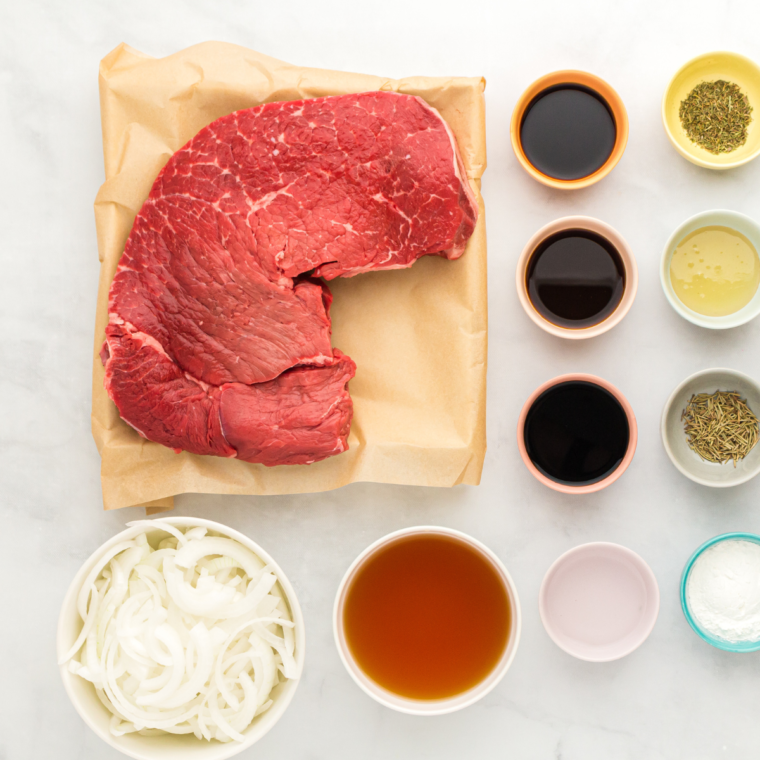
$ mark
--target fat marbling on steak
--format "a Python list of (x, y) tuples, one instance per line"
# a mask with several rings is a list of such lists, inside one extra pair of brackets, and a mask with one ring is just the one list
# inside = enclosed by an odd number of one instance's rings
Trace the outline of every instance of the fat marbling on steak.
[(352, 412), (347, 386), (356, 369), (352, 360), (331, 347), (330, 292), (323, 280), (377, 270), (410, 267), (421, 255), (461, 256), (477, 221), (477, 209), (452, 132), (439, 114), (420, 98), (385, 91), (270, 104), (232, 113), (213, 122), (170, 158), (137, 216), (109, 292), (109, 321), (101, 354), (105, 367), (105, 387), (124, 420), (145, 437), (178, 450), (236, 458), (268, 465), (310, 463), (346, 450)]

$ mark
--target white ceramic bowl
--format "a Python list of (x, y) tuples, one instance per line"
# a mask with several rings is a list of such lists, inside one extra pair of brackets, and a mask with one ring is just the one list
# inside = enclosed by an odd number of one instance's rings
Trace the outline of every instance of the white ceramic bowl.
[(702, 485), (714, 487), (728, 487), (738, 485), (751, 479), (760, 472), (760, 445), (756, 445), (746, 457), (733, 466), (733, 461), (722, 464), (711, 463), (700, 458), (688, 445), (681, 414), (693, 394), (713, 393), (717, 390), (728, 391), (738, 391), (755, 414), (760, 416), (760, 385), (747, 375), (731, 369), (715, 368), (701, 371), (686, 378), (672, 393), (665, 405), (661, 420), (661, 436), (666, 452), (677, 469), (687, 477)]
[[(273, 705), (254, 720), (244, 732), (245, 743), (227, 743), (200, 741), (193, 735), (177, 735), (143, 736), (135, 733), (117, 737), (110, 734), (109, 725), (111, 714), (100, 702), (91, 683), (71, 673), (66, 665), (61, 665), (60, 670), (65, 689), (77, 711), (89, 727), (110, 746), (137, 760), (225, 760), (250, 747), (268, 732), (282, 716), (293, 697), (302, 673), (305, 649), (305, 637), (303, 616), (292, 586), (276, 562), (257, 544), (239, 532), (218, 523), (203, 519), (187, 517), (171, 517), (153, 521), (159, 531), (161, 521), (182, 528), (199, 526), (207, 528), (209, 533), (235, 539), (253, 552), (265, 563), (272, 567), (295, 624), (295, 657), (298, 668), (297, 676), (277, 686), (272, 693)], [(71, 584), (64, 599), (59, 619), (57, 635), (57, 651), (59, 659), (71, 648), (83, 626), (76, 607), (77, 595), (88, 572), (111, 547), (122, 541), (131, 539), (145, 529), (135, 526), (116, 535), (93, 553), (80, 569)]]
[[(477, 702), (492, 690), (502, 679), (512, 663), (519, 643), (521, 628), (521, 616), (519, 600), (514, 582), (499, 558), (482, 543), (464, 533), (452, 529), (436, 526), (418, 526), (393, 532), (377, 540), (363, 551), (354, 561), (347, 571), (339, 587), (334, 605), (333, 622), (335, 640), (342, 661), (351, 676), (363, 691), (382, 705), (403, 713), (428, 716), (440, 715), (457, 711)], [(473, 688), (449, 698), (433, 700), (422, 700), (403, 697), (382, 687), (364, 673), (354, 659), (347, 644), (342, 622), (344, 605), (349, 585), (360, 565), (377, 550), (402, 537), (420, 534), (437, 534), (452, 537), (468, 544), (489, 561), (501, 577), (508, 595), (511, 612), (510, 632), (507, 646), (500, 660), (488, 676)]]
[(760, 287), (747, 305), (735, 313), (721, 317), (707, 316), (698, 313), (687, 307), (678, 297), (673, 289), (670, 278), (670, 263), (676, 247), (683, 238), (700, 228), (708, 226), (722, 226), (730, 228), (746, 236), (760, 255), (760, 225), (748, 216), (734, 211), (717, 209), (700, 213), (687, 219), (672, 233), (663, 250), (660, 270), (661, 284), (667, 299), (676, 312), (689, 321), (699, 326), (712, 329), (726, 329), (744, 324), (760, 314)]
[(547, 571), (539, 591), (539, 613), (545, 629), (554, 642), (567, 653), (579, 659), (592, 662), (608, 662), (628, 655), (643, 643), (652, 631), (658, 616), (660, 600), (658, 584), (652, 571), (644, 560), (632, 550), (615, 543), (595, 542), (578, 546), (561, 555)]

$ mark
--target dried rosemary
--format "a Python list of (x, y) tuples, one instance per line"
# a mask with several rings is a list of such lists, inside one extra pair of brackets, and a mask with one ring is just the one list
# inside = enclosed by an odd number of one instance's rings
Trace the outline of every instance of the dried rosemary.
[(737, 149), (747, 141), (747, 127), (752, 119), (752, 108), (747, 97), (736, 84), (722, 80), (699, 83), (680, 104), (679, 115), (682, 126), (691, 140), (713, 154), (727, 153)]
[(758, 419), (737, 391), (725, 392), (717, 391), (712, 394), (704, 393), (693, 395), (681, 415), (690, 447), (703, 459), (710, 462), (723, 464), (733, 459), (735, 468), (738, 461), (744, 458), (756, 444), (758, 440)]

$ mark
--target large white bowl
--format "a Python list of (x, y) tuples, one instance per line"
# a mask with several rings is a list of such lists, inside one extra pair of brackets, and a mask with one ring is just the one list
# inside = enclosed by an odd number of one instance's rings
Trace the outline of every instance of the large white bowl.
[[(488, 694), (503, 678), (514, 659), (519, 644), (521, 628), (521, 612), (516, 587), (509, 573), (496, 554), (483, 544), (465, 533), (440, 526), (417, 526), (396, 531), (379, 539), (368, 547), (356, 558), (343, 577), (336, 596), (333, 613), (333, 627), (335, 640), (342, 662), (353, 679), (363, 691), (382, 705), (406, 714), (429, 716), (446, 714), (468, 707)], [(452, 537), (470, 546), (491, 564), (501, 578), (508, 595), (511, 614), (511, 620), (508, 642), (502, 657), (487, 677), (469, 690), (448, 698), (426, 700), (403, 697), (381, 686), (365, 674), (354, 658), (348, 646), (343, 625), (343, 612), (348, 588), (358, 569), (370, 555), (402, 537), (420, 534), (437, 534)]]
[(748, 304), (738, 311), (728, 315), (719, 317), (702, 315), (686, 306), (678, 297), (673, 288), (670, 278), (670, 266), (673, 252), (683, 238), (700, 228), (710, 226), (723, 226), (739, 232), (748, 239), (760, 254), (760, 225), (748, 216), (734, 211), (717, 209), (700, 213), (687, 219), (674, 231), (668, 240), (663, 251), (660, 270), (661, 284), (667, 299), (674, 310), (687, 320), (699, 326), (711, 329), (726, 329), (744, 324), (760, 314), (760, 286)]
[[(239, 532), (216, 522), (192, 517), (171, 517), (153, 521), (158, 531), (162, 522), (181, 528), (204, 527), (211, 533), (234, 539), (252, 551), (266, 564), (270, 566), (278, 579), (281, 591), (289, 607), (295, 626), (295, 658), (297, 666), (297, 675), (276, 687), (272, 693), (273, 705), (254, 720), (244, 732), (245, 743), (227, 743), (200, 741), (193, 735), (176, 735), (144, 736), (134, 733), (118, 737), (111, 734), (109, 728), (111, 714), (100, 702), (91, 683), (69, 671), (66, 664), (59, 666), (64, 686), (76, 710), (91, 729), (109, 745), (137, 760), (225, 760), (252, 746), (271, 729), (283, 714), (294, 696), (303, 668), (305, 648), (305, 637), (303, 616), (293, 588), (281, 569), (268, 553), (257, 544)], [(144, 530), (144, 526), (135, 526), (116, 535), (93, 553), (80, 569), (71, 584), (64, 599), (59, 619), (57, 635), (57, 652), (59, 658), (67, 653), (81, 631), (82, 622), (76, 607), (77, 595), (86, 576), (99, 559), (113, 546), (122, 541), (133, 538)]]

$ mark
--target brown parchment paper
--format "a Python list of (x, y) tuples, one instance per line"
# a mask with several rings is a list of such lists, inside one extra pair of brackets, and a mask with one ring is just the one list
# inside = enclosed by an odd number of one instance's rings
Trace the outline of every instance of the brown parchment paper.
[[(157, 60), (122, 44), (101, 61), (99, 81), (106, 181), (96, 197), (95, 210), (101, 268), (97, 306), (93, 368), (92, 431), (102, 458), (101, 476), (105, 509), (142, 505), (154, 511), (173, 507), (173, 496), (180, 493), (277, 494), (324, 491), (358, 481), (435, 486), (479, 483), (486, 446), (485, 425), (487, 338), (486, 251), (485, 216), (479, 186), (486, 164), (483, 78), (411, 78), (391, 80), (375, 76), (297, 67), (232, 44), (207, 42)], [(482, 214), (464, 256), (455, 262), (432, 256), (421, 259), (410, 269), (373, 273), (331, 281), (333, 344), (356, 360), (357, 372), (349, 387), (355, 405), (348, 452), (311, 465), (268, 467), (236, 460), (174, 452), (142, 438), (122, 420), (103, 388), (104, 369), (98, 356), (107, 322), (107, 293), (132, 224), (159, 171), (173, 153), (210, 122), (233, 111), (265, 103), (373, 90), (391, 90), (420, 96), (441, 113), (455, 133)]]

